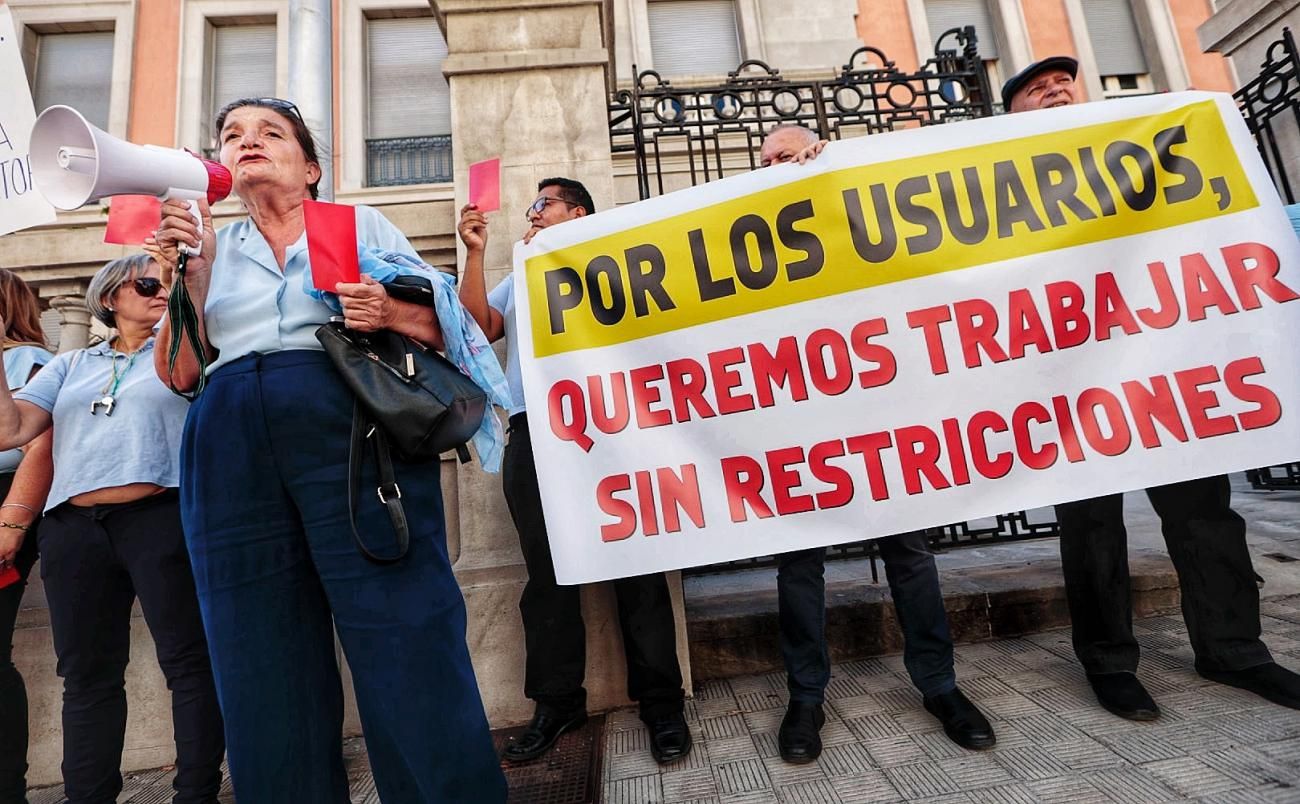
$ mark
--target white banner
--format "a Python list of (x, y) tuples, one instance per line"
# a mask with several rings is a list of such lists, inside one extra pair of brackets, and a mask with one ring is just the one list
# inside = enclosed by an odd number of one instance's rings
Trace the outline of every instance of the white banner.
[(844, 542), (1297, 459), (1300, 449), (1300, 248), (1241, 118), (1228, 95), (1182, 93), (1097, 103), (833, 142), (814, 162), (756, 171), (551, 227), (514, 252), (518, 329), (532, 439), (558, 581), (587, 582)]
[(34, 189), (28, 153), (28, 140), (36, 117), (11, 13), (7, 6), (0, 2), (0, 76), (4, 77), (0, 82), (0, 235), (55, 221), (55, 209)]

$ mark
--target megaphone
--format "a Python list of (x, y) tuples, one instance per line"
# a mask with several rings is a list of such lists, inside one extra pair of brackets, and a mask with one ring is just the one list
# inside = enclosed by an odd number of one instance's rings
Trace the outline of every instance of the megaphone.
[(90, 202), (114, 195), (148, 195), (196, 200), (206, 198), (211, 205), (226, 197), (231, 189), (231, 174), (220, 163), (200, 158), (186, 151), (125, 142), (99, 129), (71, 107), (56, 105), (44, 110), (36, 120), (30, 139), (30, 162), (34, 185), (52, 205), (63, 210), (74, 210)]

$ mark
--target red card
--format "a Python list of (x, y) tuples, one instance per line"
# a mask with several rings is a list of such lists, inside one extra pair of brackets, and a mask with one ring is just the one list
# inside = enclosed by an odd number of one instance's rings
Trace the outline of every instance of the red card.
[(304, 204), (305, 223), (313, 285), (318, 290), (334, 292), (338, 282), (355, 283), (360, 282), (355, 210), (353, 206), (306, 200)]
[(105, 243), (139, 246), (159, 227), (161, 214), (161, 201), (154, 196), (131, 195), (113, 196), (110, 202), (108, 220), (104, 238)]
[(494, 158), (471, 164), (469, 168), (469, 203), (474, 204), (480, 212), (489, 212), (498, 210), (500, 206), (500, 158)]
[(0, 571), (0, 589), (5, 588), (21, 580), (21, 576), (15, 567), (9, 566)]

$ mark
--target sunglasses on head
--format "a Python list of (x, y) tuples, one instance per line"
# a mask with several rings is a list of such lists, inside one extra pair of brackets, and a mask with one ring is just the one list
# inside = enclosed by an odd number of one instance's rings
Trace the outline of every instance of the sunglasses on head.
[(261, 97), (259, 98), (242, 98), (231, 102), (224, 108), (223, 113), (227, 114), (237, 108), (249, 106), (261, 106), (268, 107), (292, 116), (300, 121), (304, 119), (299, 109), (291, 102), (283, 99), (271, 97)]
[(136, 293), (144, 298), (154, 298), (162, 289), (163, 285), (159, 279), (152, 277), (140, 277), (132, 280), (132, 284)]

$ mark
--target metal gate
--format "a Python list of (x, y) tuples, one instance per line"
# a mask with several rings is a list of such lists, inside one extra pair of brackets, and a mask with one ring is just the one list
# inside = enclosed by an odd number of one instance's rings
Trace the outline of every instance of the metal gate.
[[(904, 73), (877, 47), (859, 47), (829, 80), (787, 80), (775, 69), (760, 61), (745, 61), (720, 85), (676, 86), (653, 71), (640, 72), (631, 88), (617, 92), (609, 105), (612, 153), (630, 155), (635, 165), (638, 196), (642, 199), (758, 168), (761, 139), (776, 125), (798, 123), (831, 140), (991, 116), (994, 112), (993, 97), (973, 26), (946, 31), (937, 41), (934, 55), (916, 72)], [(931, 546), (940, 549), (1057, 536), (1060, 529), (1049, 511), (1035, 516), (1023, 511), (982, 520), (926, 529)], [(775, 565), (775, 559), (769, 556), (689, 569), (685, 574), (702, 574)], [(874, 540), (828, 547), (827, 558), (873, 558), (877, 555)]]
[[(1288, 204), (1295, 203), (1298, 187), (1291, 173), (1300, 167), (1300, 54), (1290, 28), (1284, 28), (1282, 37), (1269, 47), (1260, 74), (1233, 94), (1281, 197)], [(1300, 462), (1247, 471), (1247, 478), (1256, 489), (1300, 489)]]

